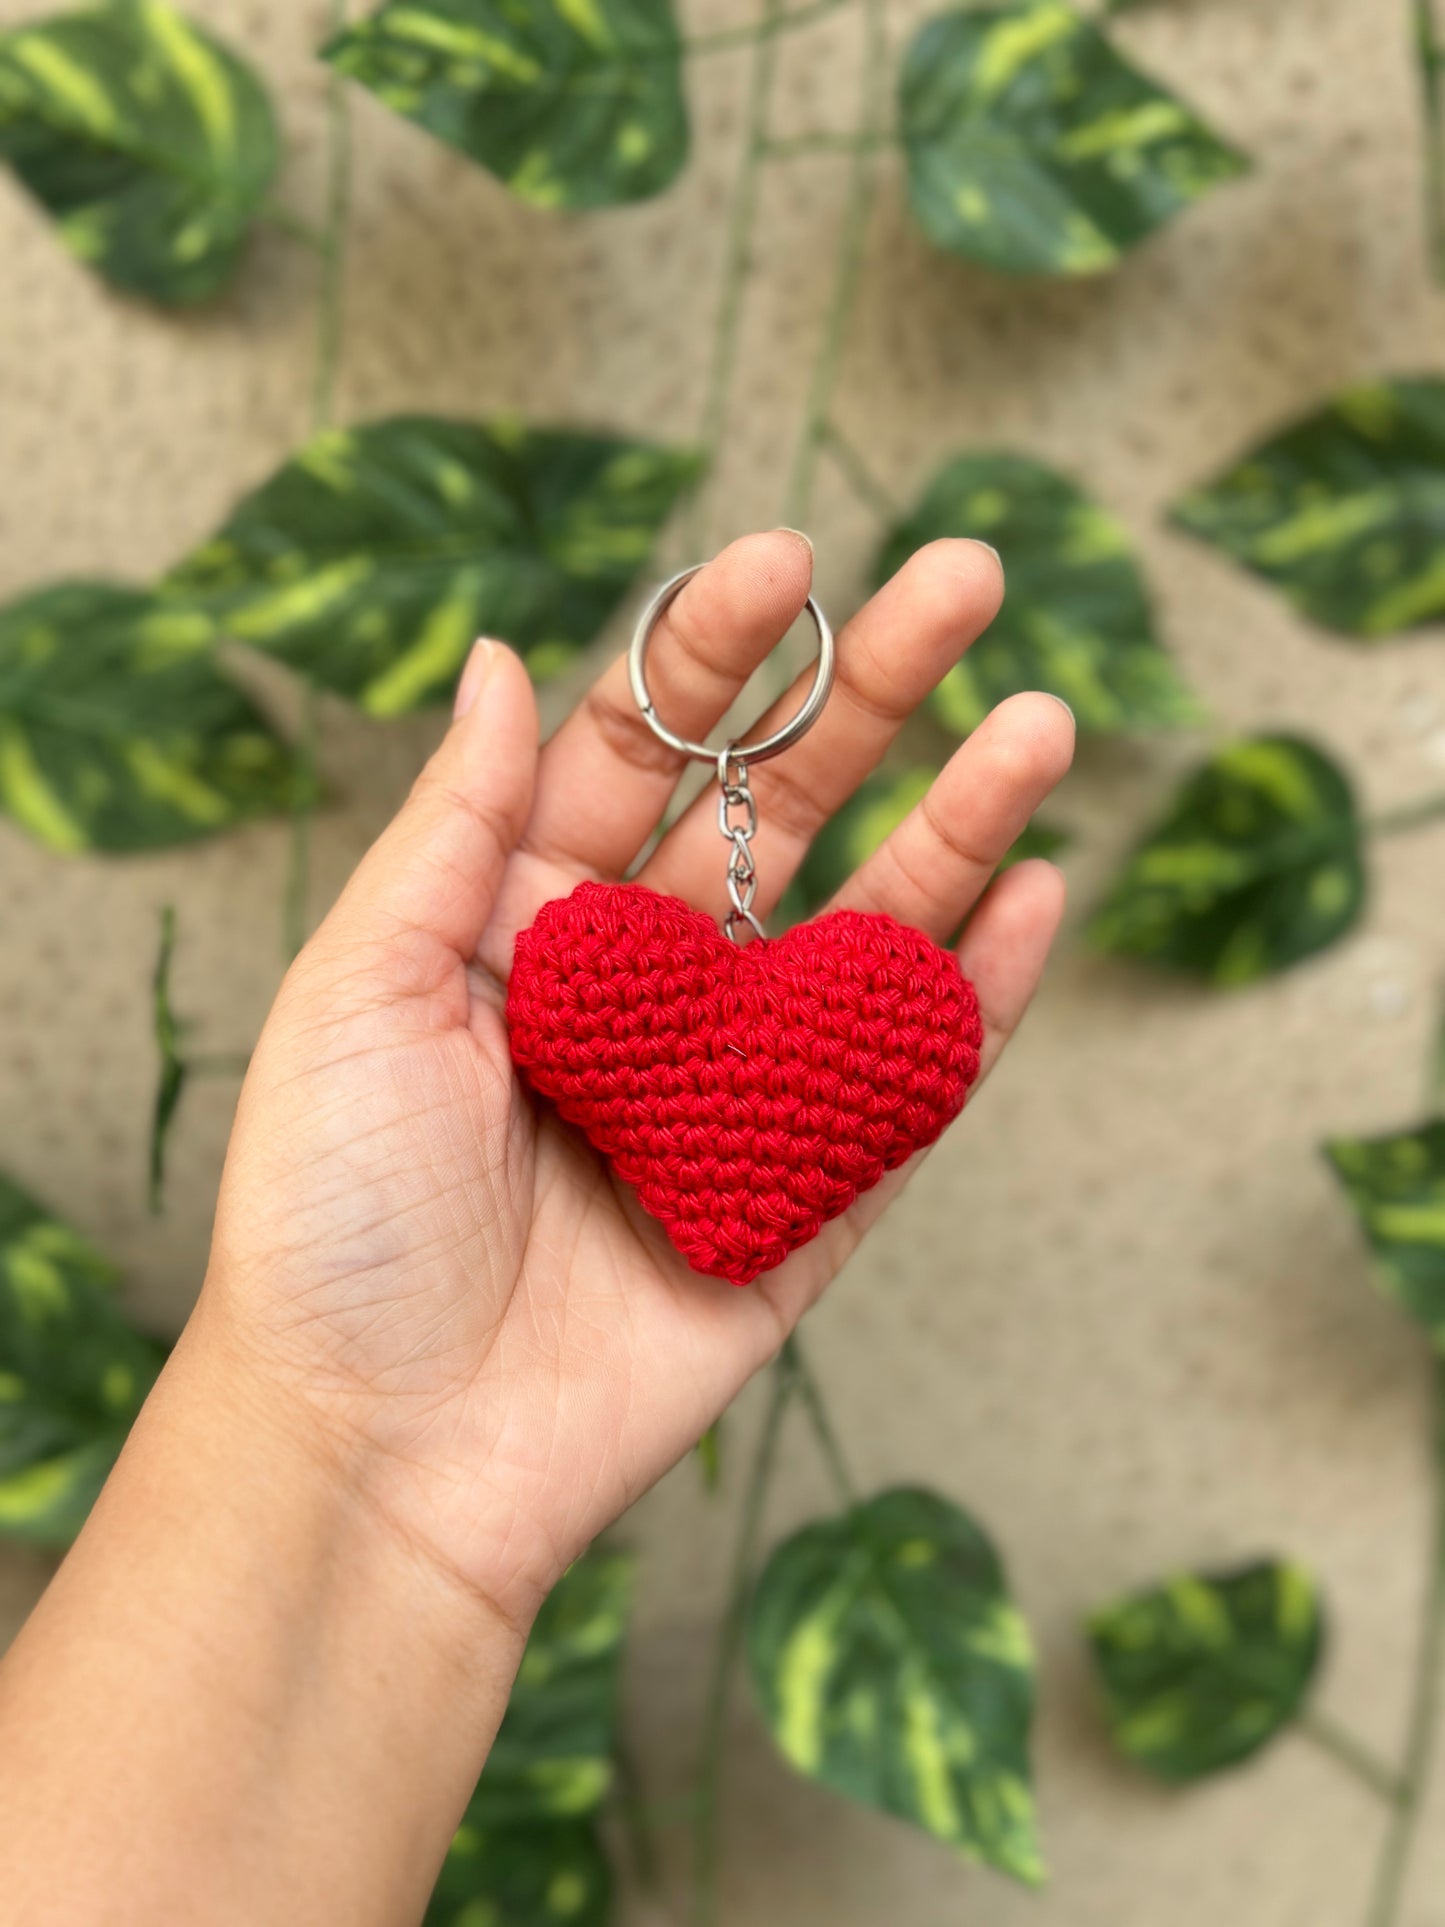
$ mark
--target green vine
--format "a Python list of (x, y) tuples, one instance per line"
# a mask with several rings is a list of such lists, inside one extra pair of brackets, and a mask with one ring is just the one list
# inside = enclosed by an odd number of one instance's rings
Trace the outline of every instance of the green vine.
[(149, 1143), (149, 1204), (152, 1215), (159, 1215), (163, 1207), (166, 1147), (169, 1131), (187, 1079), (187, 1066), (179, 1051), (179, 1029), (172, 1003), (171, 980), (176, 940), (176, 911), (171, 904), (161, 910), (159, 946), (152, 981), (153, 1033), (160, 1061)]
[(755, 1578), (764, 1511), (775, 1466), (783, 1419), (798, 1386), (796, 1347), (786, 1346), (773, 1369), (767, 1405), (747, 1478), (726, 1599), (717, 1631), (704, 1704), (694, 1822), (691, 1927), (715, 1927), (719, 1916), (720, 1810), (728, 1704), (743, 1637), (748, 1599)]
[(763, 20), (687, 39), (684, 43), (685, 53), (695, 55), (729, 51), (763, 39), (774, 39), (783, 34), (811, 26), (821, 19), (851, 4), (853, 0), (809, 0), (809, 2), (787, 13), (779, 7), (770, 9)]
[[(323, 232), (323, 275), (318, 317), (311, 425), (318, 431), (329, 427), (335, 419), (337, 387), (344, 336), (345, 291), (351, 186), (351, 151), (349, 93), (344, 77), (333, 70), (328, 79), (326, 102), (327, 153), (326, 216)], [(349, 0), (328, 0), (328, 35), (334, 35), (345, 26)]]
[(1416, 54), (1423, 105), (1425, 157), (1425, 215), (1430, 263), (1435, 279), (1445, 283), (1445, 48), (1437, 28), (1434, 10), (1435, 0), (1411, 0)]
[[(795, 526), (805, 521), (811, 510), (816, 460), (827, 435), (827, 425), (862, 268), (864, 245), (875, 180), (875, 156), (871, 144), (862, 140), (853, 148), (849, 185), (840, 232), (833, 290), (825, 321), (822, 346), (809, 387), (801, 432), (788, 486), (785, 519)], [(887, 44), (881, 0), (860, 0), (863, 28), (862, 71), (859, 128), (865, 134), (873, 130), (887, 74)]]
[(840, 1503), (847, 1511), (858, 1505), (859, 1493), (849, 1470), (819, 1384), (806, 1358), (800, 1339), (795, 1332), (785, 1347), (785, 1354), (789, 1359), (803, 1405), (816, 1438)]
[(1379, 1858), (1366, 1927), (1394, 1927), (1400, 1916), (1405, 1884), (1431, 1777), (1440, 1724), (1442, 1674), (1445, 1670), (1445, 1360), (1434, 1360), (1431, 1467), (1433, 1526), (1411, 1700), (1410, 1722), (1394, 1814)]
[(894, 527), (903, 521), (903, 509), (876, 477), (856, 446), (844, 436), (832, 419), (826, 419), (822, 431), (822, 446), (851, 488), (862, 506), (869, 510), (886, 529)]
[(1300, 1714), (1298, 1724), (1300, 1733), (1332, 1758), (1377, 1798), (1392, 1806), (1402, 1804), (1406, 1797), (1405, 1782), (1353, 1734), (1316, 1708), (1310, 1707)]
[[(1366, 1927), (1397, 1927), (1420, 1819), (1430, 1788), (1438, 1743), (1445, 1670), (1445, 1358), (1438, 1351), (1431, 1361), (1429, 1468), (1432, 1520), (1414, 1667), (1409, 1698), (1410, 1711), (1402, 1768), (1393, 1786), (1394, 1813), (1384, 1839), (1375, 1872)], [(1438, 1114), (1445, 1099), (1445, 1054), (1438, 1042), (1427, 1076), (1427, 1104)]]
[[(321, 432), (333, 426), (344, 336), (345, 290), (351, 183), (351, 149), (348, 86), (343, 76), (334, 69), (328, 77), (326, 107), (327, 141), (326, 223), (322, 235), (322, 283), (318, 310), (311, 415), (313, 431)], [(283, 916), (283, 952), (290, 958), (298, 954), (308, 936), (313, 817), (317, 794), (321, 725), (321, 693), (308, 677), (303, 682), (297, 795), (292, 811), (290, 852)], [(340, 32), (346, 23), (348, 0), (329, 0), (328, 37)]]
[[(749, 273), (760, 176), (776, 71), (777, 30), (785, 20), (780, 0), (762, 0), (758, 20), (747, 30), (753, 46), (747, 101), (745, 132), (729, 214), (721, 285), (701, 431), (701, 447), (710, 468), (715, 465), (723, 440), (736, 365), (744, 300)], [(694, 496), (688, 527), (690, 549), (695, 556), (704, 553), (707, 535), (705, 521), (706, 493), (700, 488)], [(828, 0), (827, 11), (841, 0)]]
[(728, 1590), (715, 1641), (706, 1690), (693, 1821), (693, 1865), (691, 1927), (716, 1927), (720, 1908), (719, 1882), (721, 1811), (727, 1711), (741, 1649), (749, 1601), (756, 1580), (762, 1524), (775, 1470), (783, 1421), (791, 1404), (799, 1403), (807, 1416), (842, 1507), (849, 1512), (858, 1504), (857, 1490), (848, 1470), (820, 1388), (796, 1332), (787, 1339), (772, 1370), (769, 1398), (753, 1455), (744, 1492)]

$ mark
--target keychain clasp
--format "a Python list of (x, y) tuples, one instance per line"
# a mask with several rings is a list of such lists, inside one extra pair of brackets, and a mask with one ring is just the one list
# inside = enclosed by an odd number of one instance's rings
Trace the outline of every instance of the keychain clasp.
[[(630, 688), (639, 709), (656, 735), (678, 753), (716, 767), (720, 751), (675, 735), (659, 718), (646, 683), (646, 658), (651, 639), (660, 619), (689, 580), (706, 565), (698, 564), (686, 569), (661, 586), (641, 614), (632, 641), (629, 659)], [(837, 656), (832, 628), (814, 597), (810, 595), (805, 606), (817, 632), (819, 649), (815, 679), (809, 695), (796, 714), (771, 735), (758, 742), (733, 745), (750, 765), (772, 758), (796, 743), (817, 722), (832, 690)]]
[(719, 833), (730, 846), (727, 881), (731, 906), (721, 927), (732, 942), (743, 943), (745, 930), (764, 938), (765, 932), (752, 907), (756, 895), (757, 877), (751, 846), (759, 825), (756, 802), (748, 782), (749, 765), (775, 757), (801, 739), (820, 717), (834, 683), (836, 652), (832, 629), (815, 599), (810, 594), (805, 607), (816, 628), (819, 646), (816, 674), (809, 695), (795, 715), (772, 734), (755, 743), (728, 742), (719, 751), (674, 734), (659, 718), (646, 683), (646, 653), (659, 621), (683, 587), (705, 565), (699, 564), (680, 572), (658, 590), (640, 616), (631, 645), (628, 667), (631, 689), (640, 711), (655, 734), (678, 754), (713, 765), (719, 785), (718, 818)]

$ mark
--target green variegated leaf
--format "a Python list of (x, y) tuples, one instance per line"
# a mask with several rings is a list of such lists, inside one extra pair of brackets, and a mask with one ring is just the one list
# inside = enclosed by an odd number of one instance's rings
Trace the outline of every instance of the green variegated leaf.
[(1344, 391), (1316, 412), (1264, 442), (1209, 484), (1186, 495), (1172, 510), (1175, 521), (1275, 585), (1309, 618), (1340, 634), (1371, 640), (1445, 618), (1445, 378), (1373, 381)]
[(1027, 1740), (1034, 1699), (1034, 1663), (1029, 1631), (1009, 1595), (1000, 1561), (985, 1534), (963, 1511), (928, 1491), (897, 1488), (841, 1516), (812, 1523), (781, 1546), (767, 1563), (750, 1605), (747, 1636), (752, 1675), (764, 1714), (785, 1757), (797, 1770), (843, 1794), (910, 1821), (965, 1853), (1031, 1884), (1041, 1880)]
[[(798, 874), (797, 914), (810, 915), (828, 903), (850, 876), (919, 804), (938, 774), (936, 768), (920, 766), (869, 778), (818, 834)], [(1006, 857), (1002, 868), (1029, 857), (1052, 855), (1068, 841), (1064, 834), (1041, 823), (1031, 823)]]
[(595, 1551), (575, 1563), (544, 1604), (535, 1623), (506, 1714), (469, 1812), (472, 1822), (489, 1826), (524, 1819), (583, 1816), (598, 1807), (612, 1783), (618, 1675), (632, 1594), (632, 1559), (620, 1553)]
[(612, 1877), (592, 1818), (612, 1784), (618, 1674), (632, 1591), (632, 1561), (625, 1555), (595, 1550), (574, 1564), (544, 1604), (536, 1620), (497, 1740), (447, 1859), (426, 1920), (429, 1927), (543, 1927), (544, 1922), (600, 1927), (611, 1919)]
[(1200, 720), (1200, 711), (1158, 639), (1147, 593), (1123, 526), (1060, 473), (1023, 455), (988, 451), (956, 458), (935, 477), (912, 513), (893, 531), (881, 552), (875, 573), (880, 584), (890, 578), (917, 548), (940, 537), (983, 537), (1001, 553), (1008, 587), (1000, 614), (939, 686), (932, 700), (935, 712), (949, 728), (966, 735), (998, 701), (1023, 690), (1044, 689), (1068, 701), (1083, 731), (1116, 732), (1174, 727)]
[(908, 161), (910, 198), (917, 218), (934, 244), (1007, 271), (1079, 276), (1110, 270), (1126, 251), (1211, 188), (1246, 171), (1245, 158), (1221, 140), (1183, 103), (1123, 59), (1104, 35), (1062, 0), (1016, 0), (1015, 4), (944, 12), (924, 26), (909, 48), (900, 81), (900, 123)]
[(611, 1872), (594, 1823), (587, 1821), (526, 1823), (494, 1827), (477, 1824), (469, 1814), (455, 1836), (425, 1917), (424, 1927), (607, 1927), (613, 1917)]
[(553, 674), (596, 636), (651, 553), (660, 525), (700, 470), (694, 455), (609, 436), (407, 417), (320, 434), (241, 503), (218, 535), (180, 565), (166, 586), (178, 605), (206, 613), (235, 638), (279, 656), (314, 680), (355, 699), (372, 715), (391, 716), (448, 695), (474, 638), (486, 633), (517, 645), (537, 679)]
[(1069, 833), (1034, 819), (1029, 823), (998, 865), (999, 872), (1021, 862), (1035, 858), (1050, 859), (1067, 847), (1070, 840)]
[(689, 146), (688, 118), (681, 82), (681, 45), (670, 0), (400, 0), (392, 0), (332, 41), (324, 56), (395, 109), (492, 171), (523, 199), (545, 207), (592, 208), (634, 201), (664, 190), (683, 168)]
[(1445, 1347), (1445, 1121), (1435, 1119), (1413, 1130), (1368, 1140), (1336, 1139), (1325, 1145), (1326, 1155), (1348, 1192), (1374, 1257), (1377, 1274), (1385, 1290), (1431, 1333), (1437, 1345)]
[(56, 1547), (68, 1543), (82, 1524), (163, 1361), (162, 1350), (130, 1328), (114, 1300), (115, 1273), (98, 1253), (6, 1178), (0, 1176), (0, 1534)]
[(1107, 1605), (1090, 1618), (1089, 1633), (1114, 1741), (1129, 1758), (1162, 1780), (1184, 1783), (1233, 1765), (1252, 1755), (1296, 1715), (1313, 1678), (1323, 1646), (1323, 1619), (1315, 1582), (1295, 1564), (1269, 1560), (1223, 1574), (1185, 1574)]
[(1228, 986), (1246, 983), (1295, 964), (1339, 939), (1359, 918), (1366, 887), (1359, 822), (1349, 782), (1337, 765), (1310, 743), (1288, 736), (1259, 736), (1221, 748), (1181, 786), (1165, 818), (1134, 851), (1090, 925), (1099, 948), (1185, 970)]
[(227, 280), (275, 173), (280, 151), (269, 99), (253, 74), (227, 49), (161, 0), (113, 0), (112, 4), (25, 24), (0, 35), (0, 157), (49, 213), (68, 249), (118, 288), (165, 304), (188, 304), (213, 295)]
[(698, 1440), (695, 1450), (705, 1490), (711, 1495), (718, 1491), (722, 1473), (723, 1430), (722, 1421), (718, 1420)]
[(252, 702), (220, 674), (214, 659), (212, 625), (203, 614), (177, 608), (145, 592), (106, 583), (57, 584), (0, 609), (0, 810), (56, 852), (131, 851), (175, 845), (290, 806), (298, 782), (290, 752)]

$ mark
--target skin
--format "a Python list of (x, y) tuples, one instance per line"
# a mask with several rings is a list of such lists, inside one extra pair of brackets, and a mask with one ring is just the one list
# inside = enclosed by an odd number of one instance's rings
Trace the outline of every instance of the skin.
[[(482, 642), (465, 669), (452, 730), (282, 986), (246, 1079), (223, 1180), (210, 1269), (196, 1310), (88, 1525), (0, 1670), (0, 1880), (10, 1923), (395, 1922), (420, 1919), (446, 1847), (490, 1748), (536, 1607), (572, 1559), (684, 1454), (781, 1344), (909, 1175), (898, 1171), (780, 1267), (743, 1292), (691, 1272), (580, 1139), (534, 1106), (512, 1072), (502, 1011), (515, 934), (581, 878), (618, 878), (654, 835), (682, 769), (639, 719), (618, 661), (541, 749), (528, 677), (509, 649)], [(1045, 862), (992, 871), (1071, 760), (1073, 719), (1052, 697), (1026, 694), (1002, 704), (952, 758), (923, 802), (843, 888), (838, 903), (894, 915), (945, 942), (967, 918), (958, 954), (982, 1001), (987, 1075), (1026, 1011), (1063, 909), (1063, 880)], [(919, 552), (840, 634), (837, 687), (822, 720), (797, 748), (751, 772), (759, 809), (760, 914), (768, 915), (821, 825), (879, 761), (900, 725), (995, 615), (1004, 588), (997, 556), (982, 544), (947, 540)], [(737, 541), (687, 586), (654, 639), (649, 670), (658, 710), (685, 736), (704, 737), (804, 606), (813, 560), (805, 538), (782, 530)], [(646, 858), (639, 879), (721, 916), (724, 866), (712, 795), (703, 795)]]

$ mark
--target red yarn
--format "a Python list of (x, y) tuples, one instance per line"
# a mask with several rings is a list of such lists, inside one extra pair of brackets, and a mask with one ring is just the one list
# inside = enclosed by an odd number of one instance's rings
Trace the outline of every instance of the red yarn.
[(982, 1029), (976, 995), (951, 954), (889, 917), (841, 911), (738, 949), (702, 912), (640, 886), (583, 883), (567, 898), (548, 903), (518, 941), (507, 1006), (513, 1057), (530, 1083), (608, 1159), (694, 1269), (746, 1284), (813, 1237), (884, 1174), (936, 1139), (961, 1108), (978, 1071)]

